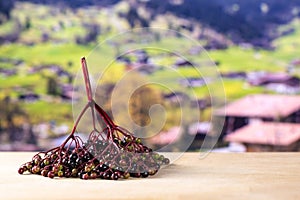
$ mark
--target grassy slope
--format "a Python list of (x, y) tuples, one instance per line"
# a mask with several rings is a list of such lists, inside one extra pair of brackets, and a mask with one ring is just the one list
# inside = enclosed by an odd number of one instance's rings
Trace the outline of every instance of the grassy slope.
[(239, 71), (243, 70), (250, 71), (258, 70), (273, 71), (284, 71), (289, 62), (294, 59), (299, 58), (300, 52), (300, 19), (296, 19), (289, 24), (284, 26), (286, 28), (293, 28), (296, 30), (293, 33), (279, 38), (274, 41), (272, 45), (276, 48), (274, 51), (270, 51), (247, 49), (247, 50), (234, 46), (224, 51), (222, 50), (218, 50), (209, 52), (209, 55), (215, 60), (220, 61), (221, 65), (220, 66), (220, 71)]
[(294, 59), (299, 59), (300, 51), (300, 36), (299, 38), (300, 32), (300, 20), (298, 19), (296, 19), (289, 24), (284, 27), (288, 27), (293, 28), (296, 30), (292, 34), (279, 38), (275, 41), (274, 40), (274, 44), (277, 48), (275, 52), (273, 54), (274, 57), (282, 60), (288, 63), (289, 62)]
[(42, 43), (37, 45), (32, 46), (28, 46), (20, 44), (10, 44), (1, 46), (0, 55), (10, 58), (20, 59), (24, 60), (27, 66), (35, 66), (43, 64), (57, 64), (67, 68), (68, 62), (79, 63), (79, 58), (83, 56), (88, 54), (92, 47), (79, 46), (74, 44), (60, 44)]
[[(31, 87), (38, 93), (45, 94), (46, 90), (46, 80), (40, 75), (29, 75), (23, 74), (31, 67), (43, 64), (56, 64), (60, 65), (70, 72), (74, 74), (79, 70), (79, 57), (90, 55), (92, 59), (92, 65), (91, 70), (98, 71), (105, 68), (111, 62), (110, 58), (114, 56), (115, 51), (112, 47), (105, 43), (90, 53), (94, 46), (81, 46), (74, 43), (75, 37), (84, 35), (85, 31), (82, 27), (83, 22), (95, 21), (101, 24), (103, 29), (111, 23), (119, 23), (118, 25), (127, 26), (124, 20), (118, 19), (117, 15), (107, 12), (98, 12), (93, 8), (86, 8), (86, 10), (80, 10), (74, 13), (67, 9), (63, 12), (59, 12), (50, 7), (25, 3), (19, 4), (13, 14), (13, 20), (0, 26), (0, 35), (6, 34), (13, 30), (15, 23), (14, 19), (19, 19), (23, 24), (28, 16), (31, 21), (32, 27), (28, 30), (23, 32), (19, 40), (26, 43), (34, 41), (35, 46), (30, 46), (18, 44), (10, 44), (2, 45), (0, 49), (0, 57), (5, 57), (18, 59), (22, 59), (26, 62), (22, 68), (24, 73), (19, 73), (18, 75), (10, 77), (0, 77), (0, 88), (3, 93), (8, 94), (17, 95), (16, 86)], [(277, 39), (273, 44), (278, 48), (274, 51), (269, 51), (249, 49), (246, 50), (236, 46), (232, 46), (226, 50), (217, 50), (208, 52), (210, 57), (215, 61), (219, 61), (221, 65), (217, 68), (222, 72), (235, 71), (253, 71), (257, 70), (276, 71), (284, 71), (289, 61), (300, 56), (300, 39), (299, 41), (300, 30), (299, 21), (296, 20), (288, 26), (296, 27), (296, 32), (290, 35)], [(71, 108), (69, 104), (56, 101), (51, 103), (45, 102), (40, 102), (32, 104), (24, 104), (25, 108), (33, 118), (34, 121), (43, 120), (58, 119), (64, 122), (70, 116)], [(258, 93), (263, 92), (263, 89), (258, 87), (249, 87), (243, 81), (237, 80), (224, 80), (225, 94), (229, 100), (239, 98), (250, 93)], [(188, 50), (188, 46), (183, 39), (170, 37), (154, 43), (153, 46), (159, 49), (149, 50), (149, 53), (154, 56), (164, 51), (164, 49), (173, 49), (186, 54)], [(150, 79), (154, 81), (160, 81), (170, 85), (178, 81), (178, 74), (165, 71), (156, 72)], [(124, 68), (118, 65), (119, 67), (110, 67), (105, 76), (103, 81), (117, 81), (122, 75)], [(164, 66), (170, 66), (177, 58), (160, 57), (156, 59), (157, 64)], [(204, 97), (209, 95), (208, 91), (206, 87), (201, 87), (188, 91), (196, 93), (198, 97)], [(179, 73), (185, 76), (198, 76), (198, 73), (193, 70), (187, 68), (178, 70)], [(51, 33), (51, 39), (58, 41), (52, 42), (41, 43), (41, 36), (43, 32), (47, 32)], [(119, 31), (118, 27), (114, 26), (110, 32), (105, 32), (99, 38), (99, 42)], [(199, 56), (188, 56), (192, 60), (198, 62), (204, 60)], [(94, 17), (87, 16), (87, 9), (94, 13)], [(49, 16), (49, 11), (54, 12), (54, 16)], [(64, 24), (64, 28), (59, 25), (60, 20)], [(53, 30), (56, 26), (60, 26), (58, 31)], [(174, 91), (180, 86), (174, 85)], [(70, 67), (67, 66), (70, 62), (74, 64)], [(28, 10), (33, 10), (36, 12), (28, 12)], [(9, 68), (10, 66), (4, 65), (3, 67)]]
[(220, 70), (224, 72), (235, 71), (261, 71), (259, 70), (268, 71), (272, 71), (274, 72), (279, 71), (283, 71), (285, 66), (283, 61), (274, 56), (272, 52), (265, 51), (261, 50), (260, 51), (256, 51), (252, 49), (243, 49), (239, 47), (235, 46), (229, 48), (226, 50), (218, 50), (209, 52), (209, 54), (212, 58), (212, 59), (220, 62)]

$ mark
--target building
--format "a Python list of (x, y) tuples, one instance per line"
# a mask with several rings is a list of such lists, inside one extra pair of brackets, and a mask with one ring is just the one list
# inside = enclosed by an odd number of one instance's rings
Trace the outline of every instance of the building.
[[(218, 139), (212, 132), (212, 126), (211, 122), (205, 121), (203, 122), (197, 122), (190, 125), (188, 129), (187, 134), (188, 136), (193, 137), (193, 142), (190, 144), (189, 149), (189, 150), (196, 151), (201, 149), (202, 148), (209, 148), (212, 142), (213, 144)], [(206, 144), (205, 142), (206, 139)]]
[(300, 92), (300, 78), (296, 77), (297, 76), (292, 76), (286, 73), (276, 73), (256, 72), (252, 72), (254, 73), (249, 73), (247, 76), (248, 83), (255, 86), (262, 86), (269, 90), (274, 91), (277, 93), (288, 94), (296, 94)]
[(298, 77), (289, 75), (290, 74), (284, 73), (274, 73), (258, 72), (248, 73), (247, 77), (249, 84), (256, 86), (265, 86), (269, 84), (284, 84), (288, 86), (295, 87), (299, 87), (300, 83), (300, 79)]
[(239, 72), (233, 72), (221, 73), (221, 75), (223, 78), (234, 79), (241, 79), (243, 80), (247, 78), (247, 76), (246, 72), (241, 71)]
[(229, 104), (224, 107), (217, 110), (214, 114), (218, 117), (225, 117), (225, 122), (223, 130), (222, 135), (228, 134), (254, 121), (279, 122), (296, 123), (300, 123), (300, 95), (276, 95), (260, 94), (255, 95), (250, 95), (233, 102)]
[(257, 123), (252, 123), (237, 130), (230, 134), (225, 137), (225, 141), (229, 142), (240, 143), (246, 146), (247, 150), (251, 152), (256, 151), (300, 151), (300, 124), (292, 123), (287, 123), (265, 122), (259, 122)]

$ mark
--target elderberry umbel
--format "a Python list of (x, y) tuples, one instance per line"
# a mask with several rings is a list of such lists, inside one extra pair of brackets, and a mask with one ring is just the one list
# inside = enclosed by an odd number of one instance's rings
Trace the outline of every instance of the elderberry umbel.
[[(145, 178), (152, 175), (156, 174), (162, 165), (169, 164), (169, 159), (159, 154), (143, 144), (140, 138), (136, 137), (126, 129), (115, 124), (109, 116), (93, 99), (87, 66), (85, 58), (82, 58), (81, 61), (88, 101), (78, 117), (68, 138), (59, 146), (44, 152), (40, 152), (33, 156), (32, 160), (22, 165), (18, 171), (21, 174), (26, 173), (36, 174), (51, 178), (58, 177), (71, 177), (85, 179), (95, 179), (97, 178), (113, 180), (117, 180), (121, 178), (126, 179), (130, 177), (141, 177)], [(79, 136), (75, 135), (78, 125), (82, 117), (88, 109), (91, 109), (93, 126), (88, 139), (85, 143)], [(96, 128), (97, 118), (95, 114), (100, 116), (105, 125), (101, 131)]]

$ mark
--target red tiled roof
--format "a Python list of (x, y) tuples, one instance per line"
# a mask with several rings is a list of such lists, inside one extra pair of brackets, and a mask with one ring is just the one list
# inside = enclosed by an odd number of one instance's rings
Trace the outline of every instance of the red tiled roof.
[(158, 144), (162, 145), (169, 144), (176, 142), (180, 137), (182, 133), (180, 127), (175, 126), (177, 127), (174, 127), (170, 128), (170, 130), (166, 132), (161, 132), (153, 137), (150, 141), (154, 144)]
[(287, 146), (299, 140), (300, 140), (300, 124), (286, 123), (263, 122), (258, 122), (251, 124), (241, 128), (230, 134), (225, 137), (226, 141), (243, 143), (258, 144), (274, 145), (283, 146)]
[(261, 117), (270, 118), (285, 117), (291, 114), (296, 111), (300, 110), (300, 95), (296, 95), (292, 96), (290, 95), (273, 95), (259, 94), (257, 95), (250, 95), (231, 103), (226, 106), (222, 108), (217, 110), (215, 114), (217, 115), (221, 115), (243, 117)]

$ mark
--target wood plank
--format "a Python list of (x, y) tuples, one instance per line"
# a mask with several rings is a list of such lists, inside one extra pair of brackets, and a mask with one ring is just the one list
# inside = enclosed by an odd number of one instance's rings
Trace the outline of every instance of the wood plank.
[[(19, 165), (29, 160), (35, 153), (6, 152), (8, 153), (0, 152), (1, 165), (0, 176), (0, 200), (19, 199), (43, 199), (41, 200), (54, 199), (300, 199), (300, 153), (251, 153), (233, 154), (211, 153), (204, 157), (200, 157), (200, 153), (184, 153), (182, 157), (169, 166), (162, 169), (158, 174), (153, 177), (142, 179), (131, 178), (127, 180), (116, 181), (102, 180), (87, 180), (59, 178), (55, 179), (51, 179), (35, 175), (19, 175), (17, 172)], [(172, 153), (168, 156), (175, 156)]]

